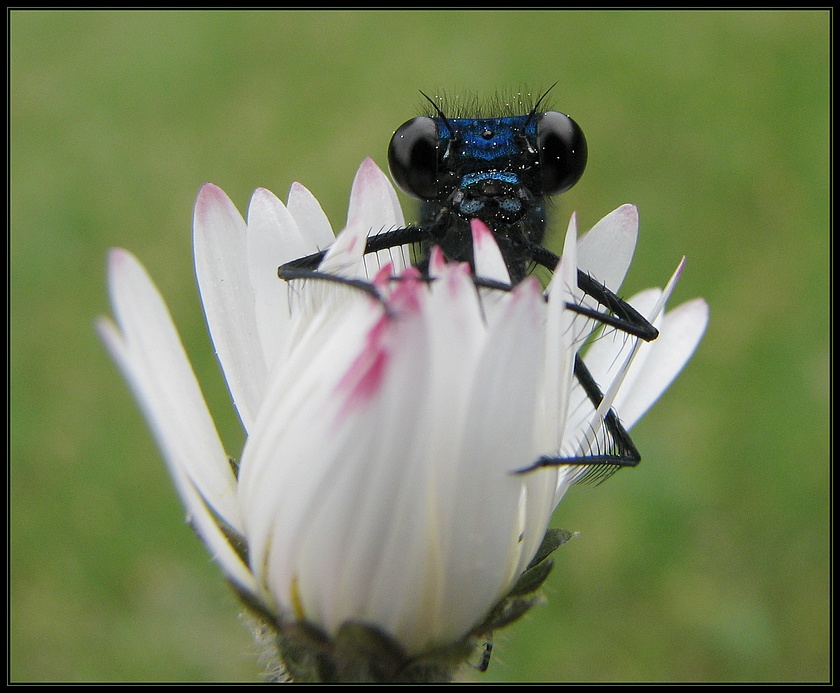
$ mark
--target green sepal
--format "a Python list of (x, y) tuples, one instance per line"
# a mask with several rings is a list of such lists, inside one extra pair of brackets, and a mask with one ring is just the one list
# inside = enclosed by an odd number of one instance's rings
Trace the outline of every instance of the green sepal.
[(475, 636), (485, 637), (494, 631), (515, 621), (522, 617), (528, 610), (541, 601), (540, 595), (533, 594), (528, 596), (506, 598), (497, 604), (481, 624), (472, 631)]
[(342, 625), (335, 637), (331, 639), (318, 628), (310, 624), (298, 622), (275, 626), (273, 649), (280, 662), (275, 671), (282, 672), (273, 677), (274, 681), (287, 680), (297, 683), (442, 683), (451, 681), (455, 672), (475, 650), (477, 644), (469, 638), (418, 656), (410, 657), (396, 640), (374, 627), (354, 622), (348, 622)]
[(302, 622), (288, 624), (276, 632), (277, 649), (286, 672), (294, 683), (314, 683), (335, 680), (335, 672), (329, 655), (330, 643), (328, 639), (318, 628)]
[(526, 569), (527, 571), (540, 563), (558, 548), (572, 538), (578, 534), (576, 533), (557, 528), (549, 528), (542, 542), (540, 547)]
[(508, 593), (507, 598), (530, 594), (540, 588), (548, 576), (554, 564), (552, 560), (545, 560), (524, 571)]
[(547, 557), (576, 534), (564, 530), (549, 529), (533, 559), (510, 590), (489, 612), (485, 618), (459, 641), (416, 656), (409, 656), (397, 641), (377, 628), (357, 622), (345, 622), (333, 639), (314, 625), (303, 622), (284, 622), (272, 615), (250, 595), (234, 588), (257, 621), (255, 632), (259, 639), (277, 658), (271, 680), (301, 683), (439, 683), (451, 682), (454, 674), (478, 649), (485, 648), (480, 671), (485, 670), (493, 631), (516, 621), (543, 599), (538, 591), (550, 573), (554, 562)]
[(490, 635), (492, 631), (517, 620), (542, 599), (535, 593), (544, 583), (553, 567), (553, 561), (547, 559), (554, 551), (577, 534), (563, 529), (549, 528), (536, 554), (509, 592), (497, 603), (480, 625), (473, 629), (472, 634), (477, 637), (484, 637)]

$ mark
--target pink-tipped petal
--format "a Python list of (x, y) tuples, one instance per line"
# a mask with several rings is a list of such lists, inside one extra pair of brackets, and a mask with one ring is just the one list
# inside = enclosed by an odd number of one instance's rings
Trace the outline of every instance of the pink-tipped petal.
[(251, 430), (263, 398), (267, 368), (257, 324), (254, 289), (252, 285), (246, 238), (246, 223), (224, 192), (214, 185), (206, 184), (200, 191), (195, 205), (194, 226), (194, 250), (196, 275), (207, 321), (216, 352), (242, 423), (246, 430)]
[(475, 272), (477, 277), (506, 283), (510, 283), (510, 276), (505, 262), (492, 233), (485, 223), (477, 219), (471, 219), (471, 228), (473, 241)]
[(429, 276), (432, 278), (439, 276), (443, 273), (446, 263), (443, 252), (439, 246), (433, 246), (430, 251), (429, 264)]
[(371, 158), (366, 158), (360, 166), (352, 187), (347, 221), (347, 225), (362, 223), (367, 225), (374, 234), (387, 230), (404, 226), (404, 218), (394, 188), (387, 177)]
[[(342, 235), (347, 233), (364, 238), (404, 227), (405, 223), (395, 190), (387, 177), (371, 159), (367, 158), (363, 162), (358, 171), (352, 187), (346, 228)], [(399, 272), (410, 263), (408, 256), (408, 248), (400, 246), (369, 255), (363, 258), (364, 269), (357, 267), (353, 273), (359, 276), (373, 276), (382, 265), (391, 262)], [(354, 254), (347, 257), (355, 259), (358, 257)]]

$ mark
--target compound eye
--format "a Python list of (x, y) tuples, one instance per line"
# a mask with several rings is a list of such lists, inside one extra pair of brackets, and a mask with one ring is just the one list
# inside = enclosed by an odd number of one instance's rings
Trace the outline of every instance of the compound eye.
[(439, 139), (435, 121), (429, 117), (417, 117), (401, 125), (394, 134), (389, 145), (388, 158), (391, 175), (398, 187), (411, 197), (422, 200), (432, 200), (438, 197), (438, 153)]
[(555, 111), (548, 111), (539, 116), (537, 122), (537, 144), (539, 153), (540, 171), (544, 195), (556, 195), (569, 189), (582, 177), (587, 161), (587, 147), (585, 138), (581, 129), (569, 116)]

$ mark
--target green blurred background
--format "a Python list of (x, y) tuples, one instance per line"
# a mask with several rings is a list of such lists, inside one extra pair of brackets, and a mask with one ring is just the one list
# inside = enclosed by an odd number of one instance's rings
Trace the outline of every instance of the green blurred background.
[(352, 177), (366, 155), (384, 167), (389, 134), (423, 104), (418, 90), (488, 94), (555, 86), (550, 101), (582, 124), (590, 145), (590, 165), (582, 181), (558, 201), (558, 232), (576, 209), (585, 228), (623, 202), (640, 206), (641, 237), (625, 293), (664, 282), (683, 254), (689, 262), (671, 305), (701, 295), (711, 304), (711, 327), (688, 369), (634, 432), (645, 462), (599, 487), (575, 487), (559, 507), (553, 524), (582, 533), (560, 551), (546, 590), (550, 600), (496, 638), (493, 661), (479, 681), (827, 681), (830, 676), (829, 267), (830, 15), (828, 11), (528, 11), (10, 12), (10, 271), (9, 674), (10, 681), (257, 681), (261, 670), (250, 634), (238, 618), (238, 606), (208, 555), (189, 530), (163, 464), (134, 401), (92, 330), (95, 316), (109, 312), (104, 273), (107, 247), (127, 247), (142, 260), (167, 298), (228, 448), (236, 456), (243, 440), (206, 333), (191, 265), (191, 214), (196, 191), (207, 180), (222, 186), (244, 213), (253, 188), (264, 185), (284, 198), (292, 181), (301, 181), (318, 196), (336, 228), (342, 227)]

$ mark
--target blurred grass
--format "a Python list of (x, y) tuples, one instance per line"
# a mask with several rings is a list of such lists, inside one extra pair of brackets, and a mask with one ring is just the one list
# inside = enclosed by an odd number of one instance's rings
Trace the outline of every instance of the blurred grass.
[(711, 305), (712, 323), (695, 360), (634, 433), (645, 463), (597, 488), (574, 488), (558, 509), (554, 523), (582, 534), (560, 552), (547, 588), (550, 601), (498, 637), (486, 681), (828, 681), (830, 676), (829, 349), (829, 13), (825, 11), (289, 12), (10, 11), (10, 245), (9, 681), (256, 681), (260, 670), (249, 633), (237, 620), (238, 607), (200, 543), (190, 534), (164, 468), (134, 402), (92, 331), (93, 318), (108, 311), (103, 262), (108, 246), (128, 247), (143, 261), (167, 298), (229, 449), (236, 455), (243, 439), (212, 354), (195, 290), (190, 247), (191, 207), (201, 183), (219, 183), (244, 212), (252, 188), (266, 186), (284, 197), (292, 180), (300, 180), (318, 196), (336, 228), (342, 225), (352, 176), (365, 155), (384, 165), (389, 134), (419, 108), (419, 89), (495, 94), (524, 86), (538, 91), (556, 82), (552, 105), (573, 114), (588, 136), (591, 160), (582, 182), (558, 201), (558, 229), (576, 209), (585, 228), (624, 201), (639, 204), (643, 233), (625, 291), (663, 283), (683, 253), (689, 261), (673, 304), (701, 294)]

